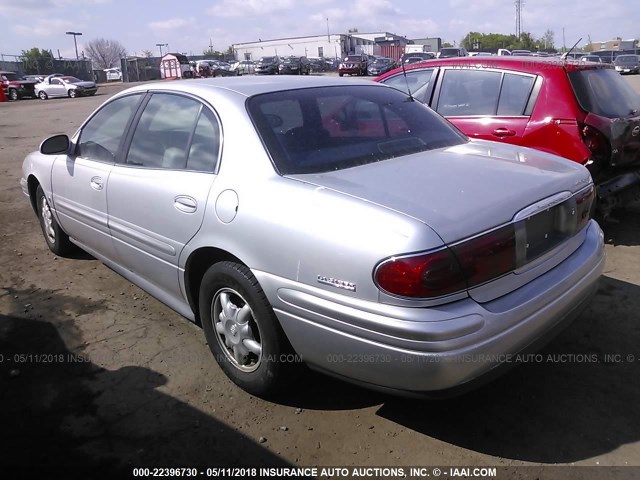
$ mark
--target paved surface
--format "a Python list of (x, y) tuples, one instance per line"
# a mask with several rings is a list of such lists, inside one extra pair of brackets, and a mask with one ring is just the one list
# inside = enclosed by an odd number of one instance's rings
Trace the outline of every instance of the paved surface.
[[(588, 465), (640, 465), (640, 325), (640, 208), (636, 206), (618, 214), (619, 224), (605, 224), (608, 259), (602, 285), (590, 308), (536, 358), (487, 386), (458, 399), (444, 401), (408, 401), (373, 393), (312, 373), (293, 385), (289, 396), (275, 403), (252, 397), (234, 386), (219, 370), (207, 348), (202, 331), (89, 256), (72, 259), (55, 258), (46, 248), (36, 217), (18, 187), (22, 159), (46, 137), (58, 133), (72, 134), (89, 113), (122, 86), (109, 84), (94, 98), (24, 101), (0, 104), (0, 288), (0, 422), (3, 440), (1, 465), (81, 465), (97, 471), (148, 465), (486, 465), (507, 466), (565, 464)], [(628, 79), (640, 92), (640, 75)]]

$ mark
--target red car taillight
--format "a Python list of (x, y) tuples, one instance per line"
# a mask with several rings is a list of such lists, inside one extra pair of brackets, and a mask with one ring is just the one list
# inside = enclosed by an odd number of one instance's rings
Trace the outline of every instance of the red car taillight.
[(450, 247), (424, 254), (394, 257), (382, 262), (376, 269), (374, 275), (376, 283), (382, 290), (398, 296), (420, 298), (433, 298), (461, 291), (486, 282), (515, 269), (515, 231), (512, 224)]
[(608, 142), (605, 136), (597, 129), (588, 125), (581, 125), (580, 128), (581, 136), (584, 144), (589, 150), (594, 158), (606, 158), (609, 156), (610, 150)]
[(593, 212), (595, 204), (595, 188), (592, 186), (591, 188), (579, 194), (575, 197), (576, 203), (576, 209), (577, 219), (576, 232), (581, 230), (589, 221), (593, 215)]

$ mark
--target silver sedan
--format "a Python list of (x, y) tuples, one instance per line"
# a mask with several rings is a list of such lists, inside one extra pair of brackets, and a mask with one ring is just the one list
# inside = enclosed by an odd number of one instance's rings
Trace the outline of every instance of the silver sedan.
[(35, 90), (36, 94), (40, 99), (45, 100), (49, 98), (62, 97), (74, 98), (80, 96), (92, 96), (98, 91), (95, 82), (89, 81), (84, 81), (72, 76), (55, 75), (46, 77), (43, 81), (35, 85)]
[(513, 364), (518, 353), (540, 345), (581, 312), (594, 292), (604, 264), (603, 233), (590, 216), (594, 197), (593, 182), (586, 168), (553, 155), (511, 145), (471, 140), (427, 107), (394, 88), (372, 82), (295, 76), (266, 82), (261, 78), (215, 79), (135, 86), (111, 98), (89, 117), (74, 136), (52, 136), (24, 160), (21, 186), (39, 219), (48, 248), (60, 255), (82, 248), (190, 320), (201, 323), (214, 358), (229, 377), (248, 392), (263, 396), (281, 391), (300, 369), (302, 364), (369, 387), (412, 395), (460, 391), (474, 385), (497, 367)]

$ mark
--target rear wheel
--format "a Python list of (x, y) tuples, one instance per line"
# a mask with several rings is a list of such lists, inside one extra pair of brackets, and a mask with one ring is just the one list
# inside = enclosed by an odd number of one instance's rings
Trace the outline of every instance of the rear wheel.
[(10, 100), (15, 101), (19, 99), (19, 97), (18, 93), (16, 89), (9, 89), (8, 95)]
[(263, 291), (255, 277), (246, 266), (233, 262), (220, 262), (210, 267), (205, 274), (200, 287), (199, 308), (203, 328), (210, 349), (221, 368), (232, 381), (249, 393), (259, 396), (270, 396), (281, 390), (296, 369), (294, 358), (288, 355), (292, 350)]
[(49, 249), (56, 255), (63, 256), (73, 253), (76, 249), (75, 245), (70, 241), (68, 236), (61, 228), (54, 217), (52, 213), (46, 197), (41, 187), (39, 185), (36, 190), (36, 195), (37, 213), (40, 223), (42, 231)]

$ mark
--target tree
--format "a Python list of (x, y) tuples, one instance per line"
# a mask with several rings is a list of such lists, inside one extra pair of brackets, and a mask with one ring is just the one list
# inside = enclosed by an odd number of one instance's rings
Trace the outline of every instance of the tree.
[[(42, 59), (50, 60), (54, 57), (50, 51), (34, 47), (28, 50), (22, 50), (21, 54), (23, 62), (23, 67), (26, 74), (36, 74), (40, 73), (41, 63)], [(43, 65), (48, 62), (44, 62)]]
[(452, 44), (448, 42), (444, 42), (443, 44), (443, 48), (449, 48), (454, 46)]
[(547, 29), (543, 36), (540, 39), (540, 43), (544, 45), (543, 46), (544, 50), (553, 50), (554, 48), (554, 33), (551, 29)]
[(114, 67), (120, 65), (120, 59), (126, 57), (127, 52), (124, 46), (115, 40), (110, 40), (102, 38), (98, 38), (89, 42), (85, 47), (86, 52), (96, 68), (103, 69)]
[(143, 50), (142, 53), (146, 58), (150, 58), (154, 55), (153, 54), (151, 50)]

